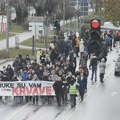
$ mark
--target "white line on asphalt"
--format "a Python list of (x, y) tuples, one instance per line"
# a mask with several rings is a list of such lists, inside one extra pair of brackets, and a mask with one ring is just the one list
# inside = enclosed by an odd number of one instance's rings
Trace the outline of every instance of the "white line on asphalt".
[(14, 120), (12, 118), (18, 113), (30, 104), (28, 103), (26, 104), (15, 112), (5, 120), (12, 120), (10, 119)]
[[(87, 94), (84, 100), (85, 102), (89, 96), (94, 92), (96, 92), (94, 90), (102, 83), (98, 82), (97, 82), (94, 87), (91, 87), (91, 89), (89, 89)], [(104, 79), (106, 79), (114, 68), (114, 67), (113, 63), (108, 70), (109, 71), (105, 71), (107, 72)]]
[[(91, 87), (88, 91), (90, 92), (87, 93), (85, 98), (84, 101), (86, 101), (89, 96), (94, 92), (94, 88), (95, 90), (99, 85), (101, 83), (96, 83), (94, 87)], [(74, 110), (78, 110), (78, 108), (74, 109), (76, 108), (74, 108), (70, 109), (70, 110), (67, 114), (66, 113), (63, 119), (60, 118), (60, 120), (67, 120), (71, 117), (74, 111)], [(29, 103), (26, 104), (15, 112), (15, 113), (8, 117), (6, 120), (10, 120), (18, 113), (26, 107), (27, 107)], [(106, 73), (105, 80), (107, 78), (113, 69), (114, 65), (112, 64), (106, 72), (107, 72), (109, 73), (107, 75)], [(78, 99), (76, 107), (77, 106), (80, 104), (80, 99), (79, 101)], [(110, 72), (108, 72), (108, 71), (109, 71)], [(69, 115), (69, 118), (68, 117)]]
[[(96, 91), (94, 91), (100, 84), (100, 82), (98, 82), (94, 85), (96, 86), (91, 87), (88, 91), (88, 93), (87, 93), (85, 98), (84, 101), (86, 101), (89, 97), (91, 95)], [(80, 107), (77, 107), (70, 110), (66, 116), (65, 115), (63, 119), (60, 120), (69, 120), (75, 111), (80, 109)], [(106, 79), (114, 68), (114, 64), (112, 64), (106, 72), (105, 78), (103, 79)], [(76, 106), (78, 106), (80, 103), (80, 99), (79, 101), (78, 99), (77, 104)]]
[[(68, 112), (63, 115), (63, 118), (60, 117), (58, 120), (67, 120), (72, 116), (73, 112), (76, 112), (74, 111), (80, 109), (77, 107), (75, 108), (73, 108), (68, 111)], [(95, 85), (89, 88), (88, 92), (85, 97), (84, 101), (86, 101), (89, 96), (94, 92), (93, 90), (97, 88), (100, 83), (97, 82)], [(114, 66), (114, 64), (110, 64), (112, 65), (109, 67), (110, 68), (106, 70), (105, 80), (107, 78), (110, 73), (112, 70)], [(78, 99), (77, 102), (76, 106), (78, 106), (80, 103), (80, 99)], [(110, 69), (111, 71), (109, 71)]]

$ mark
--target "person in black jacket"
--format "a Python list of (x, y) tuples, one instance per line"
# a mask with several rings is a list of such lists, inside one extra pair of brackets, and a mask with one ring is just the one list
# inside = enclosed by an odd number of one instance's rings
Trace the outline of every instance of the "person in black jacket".
[(15, 62), (14, 60), (12, 67), (13, 65), (15, 73), (19, 73), (18, 72), (20, 69), (20, 64), (19, 59), (20, 58), (16, 57)]
[(3, 74), (3, 76), (1, 80), (2, 81), (9, 81), (9, 80), (6, 75), (7, 74)]
[(8, 78), (10, 80), (11, 80), (14, 74), (14, 71), (10, 64), (7, 66), (6, 72), (7, 71), (9, 75)]
[(103, 43), (102, 49), (101, 47), (101, 51), (99, 56), (99, 60), (101, 63), (101, 59), (103, 59), (104, 58), (106, 63), (107, 59), (107, 56), (108, 52), (106, 47)]
[(58, 77), (54, 84), (53, 83), (53, 88), (55, 91), (57, 102), (58, 106), (61, 106), (61, 97), (64, 105), (64, 96), (63, 85), (64, 85), (61, 79), (61, 77)]

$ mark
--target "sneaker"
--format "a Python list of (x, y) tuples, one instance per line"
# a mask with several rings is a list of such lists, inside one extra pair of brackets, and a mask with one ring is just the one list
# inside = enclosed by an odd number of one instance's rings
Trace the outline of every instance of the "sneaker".
[(80, 102), (83, 102), (83, 100), (82, 98)]
[(102, 83), (104, 83), (104, 81), (99, 81)]
[(61, 105), (62, 104), (58, 104), (59, 108)]

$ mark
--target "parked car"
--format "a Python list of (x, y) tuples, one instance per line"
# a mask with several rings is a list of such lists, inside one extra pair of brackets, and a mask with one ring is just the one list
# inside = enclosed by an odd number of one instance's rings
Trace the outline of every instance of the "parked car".
[(120, 74), (120, 56), (119, 54), (116, 62), (115, 60), (115, 69), (114, 74), (116, 75)]

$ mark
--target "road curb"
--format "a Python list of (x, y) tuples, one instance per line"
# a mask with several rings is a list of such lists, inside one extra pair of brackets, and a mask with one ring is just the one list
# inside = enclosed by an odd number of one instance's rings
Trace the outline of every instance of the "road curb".
[(3, 61), (1, 61), (0, 64), (1, 65), (9, 61), (7, 60)]
[(7, 62), (12, 61), (14, 60), (12, 59), (5, 59), (7, 60), (0, 61), (0, 65), (1, 65)]

